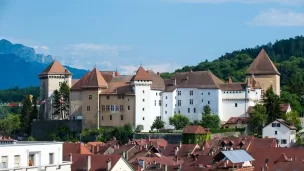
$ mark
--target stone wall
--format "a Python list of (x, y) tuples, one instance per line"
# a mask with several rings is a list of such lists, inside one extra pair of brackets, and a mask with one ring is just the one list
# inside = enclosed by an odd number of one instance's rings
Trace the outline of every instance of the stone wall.
[(219, 133), (213, 134), (211, 135), (211, 139), (217, 138), (230, 137), (237, 137), (245, 135), (244, 133), (238, 132), (226, 132), (224, 133)]
[(48, 138), (50, 133), (54, 132), (58, 127), (64, 126), (68, 127), (71, 131), (78, 133), (80, 133), (82, 129), (82, 121), (80, 120), (49, 120), (45, 121), (34, 121), (32, 124), (31, 130), (31, 134), (36, 140), (40, 141), (47, 140)]

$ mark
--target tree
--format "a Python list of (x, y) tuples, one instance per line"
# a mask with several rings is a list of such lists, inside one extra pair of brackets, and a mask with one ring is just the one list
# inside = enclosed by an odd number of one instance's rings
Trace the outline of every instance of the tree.
[(211, 109), (209, 105), (205, 105), (203, 108), (203, 114), (211, 114)]
[(175, 114), (174, 116), (169, 118), (169, 124), (174, 126), (176, 130), (180, 130), (184, 128), (185, 126), (190, 124), (190, 123), (189, 119), (185, 116), (181, 114)]
[(266, 112), (268, 117), (267, 119), (268, 124), (276, 119), (281, 119), (283, 116), (283, 114), (280, 108), (280, 97), (274, 93), (272, 86), (271, 87), (267, 89), (263, 100), (265, 108), (266, 106)]
[(59, 117), (61, 113), (61, 99), (60, 92), (57, 90), (55, 90), (53, 94), (52, 100), (53, 110), (54, 108), (53, 114), (54, 116)]
[(30, 132), (31, 124), (32, 120), (31, 120), (32, 104), (29, 96), (25, 96), (22, 103), (21, 118), (21, 128), (24, 133), (29, 134)]
[(38, 111), (36, 102), (37, 100), (34, 96), (33, 101), (33, 105), (31, 114), (30, 119), (32, 122), (33, 120), (38, 118)]
[(248, 127), (251, 133), (255, 135), (262, 135), (262, 130), (264, 126), (267, 121), (266, 107), (260, 104), (258, 104), (254, 106), (253, 111), (251, 115), (248, 123)]
[(19, 115), (12, 114), (8, 114), (6, 118), (0, 120), (0, 131), (2, 134), (11, 135), (12, 135), (12, 133), (19, 130), (20, 128), (20, 119)]
[(151, 130), (156, 129), (157, 129), (157, 131), (160, 129), (164, 128), (165, 122), (161, 120), (161, 118), (160, 117), (156, 117), (156, 118), (153, 123), (151, 127)]
[(135, 130), (136, 133), (140, 133), (144, 128), (144, 126), (142, 125), (137, 125), (136, 129)]
[(62, 98), (62, 113), (63, 111), (65, 116), (63, 117), (67, 117), (69, 113), (70, 106), (69, 105), (70, 92), (70, 88), (64, 81), (60, 86), (60, 87), (59, 91)]
[(293, 111), (292, 111), (286, 114), (286, 121), (289, 123), (294, 125), (297, 129), (298, 130), (302, 129), (301, 128), (301, 121), (297, 112)]
[(216, 129), (218, 129), (220, 126), (220, 120), (218, 115), (212, 114), (204, 114), (202, 119), (201, 126), (205, 128)]
[(281, 103), (289, 103), (291, 106), (293, 111), (295, 111), (299, 114), (300, 113), (302, 113), (301, 98), (296, 94), (292, 94), (286, 91), (282, 91), (280, 98)]

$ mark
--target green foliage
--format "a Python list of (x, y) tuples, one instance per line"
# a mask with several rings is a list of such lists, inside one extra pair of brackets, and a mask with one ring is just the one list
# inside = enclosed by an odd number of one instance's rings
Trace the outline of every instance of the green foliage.
[(52, 101), (53, 108), (54, 110), (53, 115), (58, 117), (59, 115), (60, 117), (61, 111), (61, 104), (60, 100), (61, 96), (59, 91), (57, 90), (55, 90), (53, 94), (53, 98), (52, 96), (53, 100), (52, 98), (53, 102)]
[(59, 126), (61, 127), (57, 127), (54, 132), (50, 133), (49, 136), (49, 140), (56, 141), (70, 141), (74, 142), (78, 140), (77, 139), (75, 135), (75, 132), (71, 131), (68, 127), (64, 126)]
[(35, 141), (35, 138), (31, 136), (30, 135), (27, 139), (27, 141)]
[(30, 120), (33, 121), (33, 120), (38, 118), (38, 110), (36, 102), (37, 100), (34, 96), (33, 101), (33, 105), (31, 113), (31, 117)]
[(3, 134), (8, 135), (12, 135), (13, 133), (14, 132), (19, 131), (20, 127), (20, 116), (18, 115), (12, 114), (8, 114), (5, 118), (0, 120), (0, 133)]
[(292, 94), (286, 91), (282, 91), (281, 94), (280, 99), (281, 103), (289, 103), (291, 106), (293, 111), (296, 111), (298, 113), (302, 113), (302, 110), (301, 101), (300, 97), (295, 94)]
[(253, 111), (251, 115), (250, 119), (248, 123), (248, 127), (250, 131), (253, 135), (262, 135), (262, 130), (267, 121), (267, 116), (266, 107), (260, 104), (256, 104), (258, 105), (254, 106)]
[(213, 134), (219, 133), (234, 132), (244, 132), (245, 130), (245, 128), (221, 128), (219, 129), (210, 129), (210, 132)]
[(205, 128), (216, 129), (218, 129), (220, 126), (220, 120), (218, 116), (219, 115), (213, 114), (204, 114), (201, 122), (201, 126)]
[(21, 119), (21, 128), (23, 132), (29, 135), (30, 133), (30, 131), (32, 120), (31, 121), (32, 117), (31, 118), (32, 111), (32, 104), (29, 96), (27, 96), (29, 95), (25, 96), (22, 104)]
[(201, 125), (201, 120), (194, 120), (194, 121), (189, 124), (191, 125)]
[(175, 128), (175, 129), (179, 130), (184, 128), (185, 126), (190, 124), (190, 123), (189, 119), (185, 116), (181, 114), (175, 114), (174, 116), (169, 118), (169, 124), (174, 126)]
[(298, 130), (302, 129), (301, 128), (301, 121), (297, 112), (296, 111), (292, 111), (286, 114), (286, 118), (285, 120), (289, 123), (294, 125), (297, 129)]
[(161, 120), (161, 118), (160, 117), (156, 117), (156, 118), (153, 123), (151, 127), (151, 130), (156, 129), (158, 130), (164, 128), (165, 122)]
[(183, 134), (183, 144), (202, 144), (203, 142), (211, 139), (211, 133), (207, 133), (205, 134)]
[[(210, 114), (211, 114), (211, 109), (209, 105), (205, 105), (203, 108), (203, 115)], [(203, 117), (203, 116), (202, 115), (202, 117)]]
[(18, 102), (22, 102), (25, 95), (33, 95), (34, 97), (38, 97), (39, 95), (39, 87), (29, 87), (21, 89), (18, 87), (13, 88), (4, 90), (0, 90), (0, 101), (1, 103)]
[(136, 133), (140, 133), (144, 128), (144, 126), (142, 125), (137, 125), (136, 129), (135, 130)]
[(5, 107), (4, 106), (0, 106), (0, 119), (4, 119), (9, 113), (8, 109)]
[(70, 107), (69, 105), (70, 89), (68, 85), (64, 82), (60, 85), (60, 87), (59, 91), (62, 98), (62, 103), (61, 108), (62, 106), (62, 111), (63, 111), (66, 116), (67, 114), (68, 116)]
[(266, 113), (268, 117), (267, 119), (267, 123), (269, 123), (277, 119), (283, 118), (283, 114), (280, 108), (280, 97), (274, 93), (273, 88), (271, 87), (267, 89), (263, 99), (264, 105), (266, 108)]

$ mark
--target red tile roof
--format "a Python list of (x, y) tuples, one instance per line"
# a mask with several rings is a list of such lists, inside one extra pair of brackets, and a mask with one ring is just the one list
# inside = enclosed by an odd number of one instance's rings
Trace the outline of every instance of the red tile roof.
[(256, 75), (263, 74), (276, 74), (280, 75), (279, 71), (277, 69), (269, 57), (264, 49), (262, 49), (254, 61), (248, 69), (246, 74), (250, 75), (252, 74)]
[(83, 88), (106, 88), (108, 87), (108, 83), (105, 80), (101, 74), (97, 69), (96, 66), (89, 74), (87, 77), (88, 78), (84, 81), (82, 86), (80, 87)]
[(53, 74), (60, 74), (71, 75), (70, 71), (62, 66), (57, 60), (54, 60), (44, 71), (40, 73), (40, 75)]
[(242, 124), (247, 124), (250, 118), (248, 117), (230, 117), (229, 119), (225, 124), (225, 125), (230, 124), (238, 124), (239, 120)]
[(64, 157), (68, 157), (70, 153), (73, 154), (92, 154), (89, 150), (84, 144), (80, 143), (69, 143), (65, 142), (64, 144), (63, 142), (63, 155)]
[(206, 129), (201, 126), (193, 125), (189, 125), (185, 127), (183, 131), (184, 134), (203, 134), (207, 133)]
[(142, 66), (140, 66), (135, 75), (132, 79), (132, 80), (137, 81), (152, 81), (152, 79), (148, 73)]

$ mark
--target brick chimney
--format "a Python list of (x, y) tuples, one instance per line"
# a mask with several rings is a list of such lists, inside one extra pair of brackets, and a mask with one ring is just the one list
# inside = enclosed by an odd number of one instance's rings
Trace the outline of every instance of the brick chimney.
[(183, 147), (182, 146), (182, 141), (179, 141), (179, 148)]
[(87, 156), (87, 166), (86, 167), (87, 171), (89, 171), (91, 168), (91, 156)]
[(110, 171), (111, 169), (111, 159), (109, 158), (106, 162), (106, 171)]
[(70, 152), (69, 157), (70, 162), (72, 162), (72, 152), (71, 154)]

